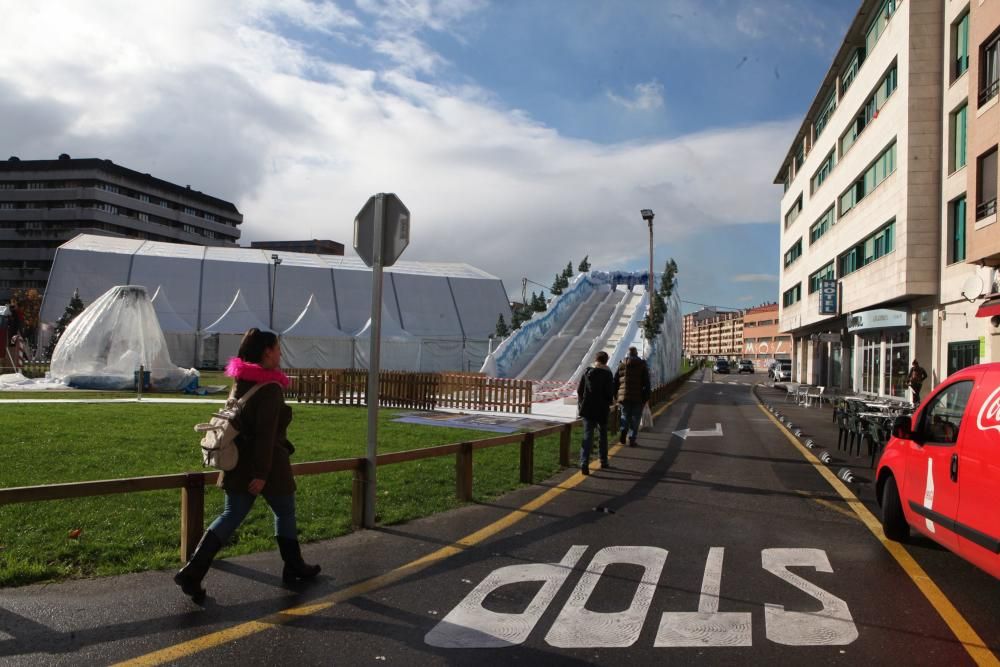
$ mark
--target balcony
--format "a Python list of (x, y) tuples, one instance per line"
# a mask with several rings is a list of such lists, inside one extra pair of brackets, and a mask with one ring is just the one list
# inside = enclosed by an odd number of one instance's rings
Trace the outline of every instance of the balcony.
[(994, 199), (978, 204), (976, 208), (976, 221), (982, 220), (997, 213), (997, 201), (995, 197)]
[(1000, 78), (986, 85), (979, 91), (978, 102), (979, 107), (983, 106), (1000, 92)]

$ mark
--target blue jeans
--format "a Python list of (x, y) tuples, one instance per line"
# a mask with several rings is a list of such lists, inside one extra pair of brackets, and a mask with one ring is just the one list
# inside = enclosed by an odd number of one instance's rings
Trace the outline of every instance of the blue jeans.
[[(210, 524), (209, 529), (225, 544), (245, 518), (253, 506), (256, 496), (245, 492), (238, 493), (226, 491), (224, 508), (222, 513)], [(294, 494), (286, 495), (274, 495), (262, 494), (274, 514), (275, 536), (296, 540), (297, 536)]]
[(628, 401), (621, 403), (621, 417), (620, 432), (628, 434), (628, 442), (632, 444), (636, 443), (642, 411), (644, 403)]
[(593, 443), (594, 430), (597, 429), (599, 434), (599, 455), (602, 463), (607, 463), (608, 459), (608, 444), (607, 419), (602, 420), (590, 419), (583, 417), (583, 438), (580, 456), (580, 465), (584, 466), (589, 464)]

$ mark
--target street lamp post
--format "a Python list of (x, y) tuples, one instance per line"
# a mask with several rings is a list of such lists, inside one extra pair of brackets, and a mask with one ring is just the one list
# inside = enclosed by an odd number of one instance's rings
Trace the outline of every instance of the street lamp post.
[[(649, 237), (649, 263), (648, 286), (648, 311), (650, 316), (652, 316), (653, 304), (654, 280), (653, 267), (653, 226), (654, 212), (650, 209), (642, 209), (640, 213), (643, 219), (648, 223)], [(646, 346), (645, 337), (644, 338), (644, 347)]]
[(274, 330), (274, 307), (275, 293), (277, 269), (282, 262), (281, 258), (276, 254), (272, 254), (271, 258), (274, 267), (272, 275), (271, 284), (270, 306), (269, 319), (269, 326), (272, 331)]

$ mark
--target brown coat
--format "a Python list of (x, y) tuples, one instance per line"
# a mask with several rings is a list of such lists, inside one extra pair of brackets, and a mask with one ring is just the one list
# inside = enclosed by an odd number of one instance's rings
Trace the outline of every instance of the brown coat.
[[(242, 410), (239, 426), (240, 434), (237, 439), (239, 454), (237, 466), (231, 471), (223, 473), (222, 486), (228, 491), (245, 493), (252, 479), (264, 479), (266, 482), (262, 493), (269, 495), (289, 495), (295, 492), (296, 486), (290, 465), (291, 446), (287, 439), (287, 428), (292, 419), (292, 409), (284, 402), (283, 391), (279, 385), (272, 383), (260, 388), (250, 399)], [(256, 383), (246, 380), (237, 380), (236, 398), (243, 396)]]

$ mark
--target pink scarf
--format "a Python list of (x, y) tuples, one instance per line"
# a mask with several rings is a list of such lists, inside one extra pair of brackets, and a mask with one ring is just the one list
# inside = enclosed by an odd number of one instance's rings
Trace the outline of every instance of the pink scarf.
[(238, 357), (234, 357), (229, 360), (225, 370), (225, 375), (240, 380), (246, 380), (254, 382), (276, 382), (283, 388), (287, 388), (290, 383), (289, 378), (279, 369), (266, 369), (255, 363), (247, 362)]

